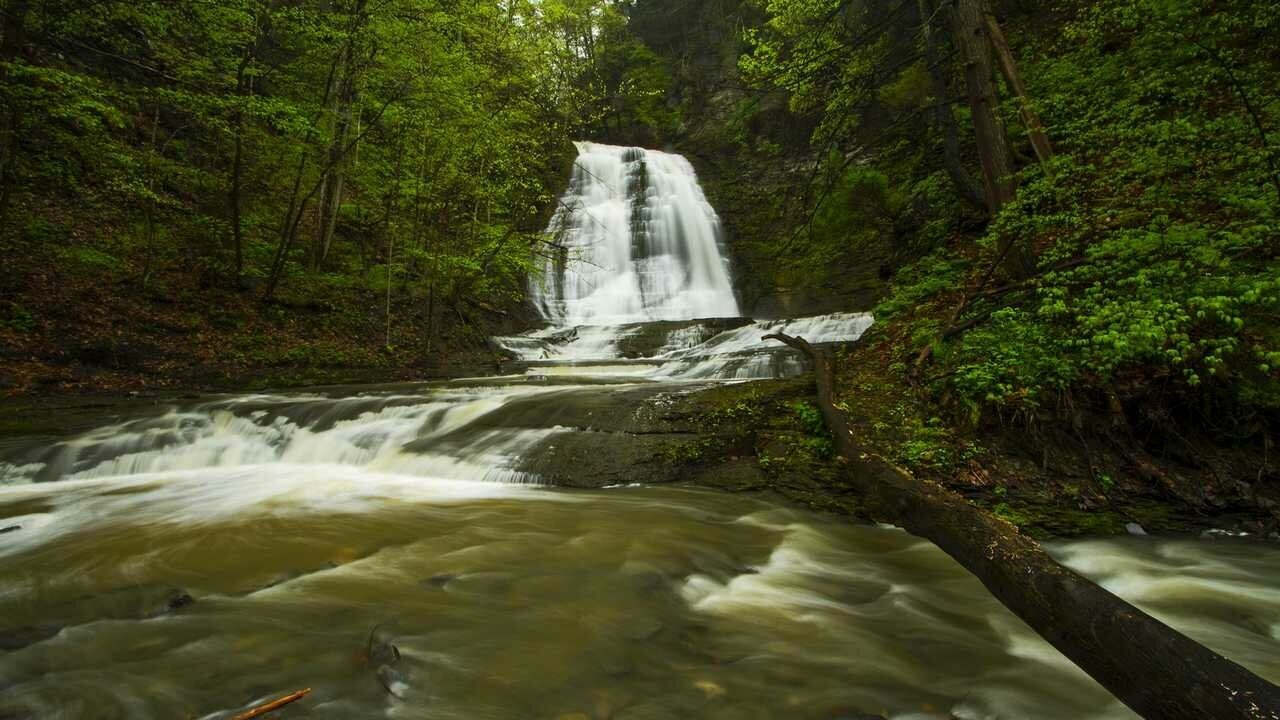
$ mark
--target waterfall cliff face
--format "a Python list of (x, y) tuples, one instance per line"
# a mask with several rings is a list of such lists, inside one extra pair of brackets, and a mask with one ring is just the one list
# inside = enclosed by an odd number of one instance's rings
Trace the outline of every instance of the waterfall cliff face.
[(729, 266), (723, 250), (720, 220), (704, 196), (692, 166), (684, 157), (659, 151), (580, 142), (570, 184), (548, 228), (555, 242), (540, 273), (531, 278), (531, 297), (545, 319), (555, 326), (610, 325), (648, 321), (737, 316), (741, 313), (733, 293)]

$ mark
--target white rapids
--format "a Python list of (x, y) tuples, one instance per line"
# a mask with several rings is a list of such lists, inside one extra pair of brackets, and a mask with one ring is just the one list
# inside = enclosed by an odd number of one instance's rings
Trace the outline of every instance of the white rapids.
[[(322, 396), (251, 395), (215, 401), (104, 426), (26, 454), (18, 462), (0, 460), (0, 485), (38, 481), (116, 478), (152, 473), (271, 465), (276, 466), (323, 465), (357, 467), (369, 471), (452, 480), (529, 483), (535, 480), (512, 468), (522, 451), (559, 430), (555, 428), (499, 428), (471, 427), (515, 399), (551, 392), (554, 388), (520, 385), (505, 387), (421, 387), (399, 392), (336, 398)], [(465, 442), (455, 436), (465, 432)]]
[(743, 319), (691, 320), (673, 325), (648, 343), (647, 352), (626, 351), (622, 348), (647, 334), (653, 335), (654, 325), (642, 323), (614, 326), (551, 327), (516, 336), (494, 338), (495, 344), (529, 365), (528, 374), (537, 376), (571, 374), (594, 376), (617, 375), (654, 380), (749, 380), (799, 376), (808, 368), (800, 353), (764, 336), (779, 333), (802, 337), (816, 345), (854, 342), (873, 325), (874, 317), (868, 313), (836, 313), (826, 315), (780, 320), (750, 321)]

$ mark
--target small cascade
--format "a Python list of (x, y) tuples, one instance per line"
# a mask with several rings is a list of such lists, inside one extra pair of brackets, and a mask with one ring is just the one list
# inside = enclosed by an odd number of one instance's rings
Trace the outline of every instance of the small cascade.
[(698, 317), (731, 317), (741, 314), (733, 292), (719, 218), (706, 199), (691, 164), (682, 156), (657, 151), (581, 142), (570, 183), (549, 226), (559, 252), (546, 260), (542, 273), (530, 279), (531, 298), (545, 319), (554, 326), (613, 325), (656, 320), (681, 320)]
[(775, 341), (763, 340), (764, 336), (778, 332), (801, 337), (816, 345), (855, 342), (875, 321), (870, 313), (835, 313), (821, 316), (753, 322), (745, 319), (720, 319), (624, 325), (544, 329), (517, 336), (493, 338), (496, 344), (526, 364), (530, 375), (626, 376), (638, 380), (741, 380), (792, 377), (806, 371), (806, 362), (798, 352)]
[(277, 468), (292, 466), (340, 466), (419, 477), (523, 483), (536, 480), (512, 469), (522, 451), (555, 433), (555, 428), (484, 428), (485, 418), (517, 398), (550, 392), (549, 388), (517, 386), (509, 387), (424, 388), (412, 394), (384, 393), (347, 397), (250, 395), (106, 426), (7, 461), (0, 460), (0, 484), (105, 478), (211, 469), (227, 469), (271, 465)]

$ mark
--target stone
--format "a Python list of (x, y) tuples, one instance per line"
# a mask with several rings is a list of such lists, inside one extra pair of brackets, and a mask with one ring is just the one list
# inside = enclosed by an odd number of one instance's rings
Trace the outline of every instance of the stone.
[(398, 662), (401, 658), (400, 651), (394, 643), (391, 630), (383, 626), (378, 626), (371, 631), (367, 646), (367, 654), (371, 664), (388, 666)]

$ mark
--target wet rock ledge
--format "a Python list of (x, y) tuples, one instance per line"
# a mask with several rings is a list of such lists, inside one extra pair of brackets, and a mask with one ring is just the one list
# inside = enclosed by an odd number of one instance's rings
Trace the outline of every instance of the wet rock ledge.
[[(812, 380), (804, 377), (786, 380), (763, 380), (732, 384), (693, 384), (673, 390), (671, 385), (640, 386), (608, 392), (565, 390), (578, 395), (565, 399), (553, 423), (576, 432), (557, 433), (530, 449), (518, 469), (536, 474), (547, 484), (576, 488), (596, 488), (635, 484), (679, 483), (729, 492), (751, 492), (811, 509), (865, 519), (857, 494), (837, 466), (830, 440), (816, 408)], [(1050, 450), (1065, 457), (1051, 467), (1028, 470), (1015, 449), (994, 442), (983, 456), (954, 472), (918, 471), (1016, 525), (1035, 538), (1097, 536), (1144, 532), (1190, 536), (1242, 531), (1265, 538), (1275, 527), (1258, 526), (1258, 513), (1205, 515), (1176, 497), (1119, 484), (1110, 492), (1106, 506), (1086, 505), (1079, 493), (1059, 488), (1067, 468), (1082, 462), (1061, 446)], [(861, 406), (855, 412), (867, 423), (886, 415)], [(542, 396), (528, 403), (562, 403)], [(893, 447), (876, 447), (876, 451), (892, 456)], [(548, 426), (528, 421), (528, 426)]]
[(822, 427), (813, 423), (812, 384), (807, 378), (728, 384), (707, 384), (672, 390), (669, 385), (603, 393), (581, 393), (564, 399), (559, 425), (577, 430), (553, 435), (529, 451), (519, 469), (536, 474), (545, 482), (561, 487), (596, 488), (642, 483), (685, 483), (733, 492), (767, 492), (817, 509), (854, 512), (856, 505), (835, 471), (830, 444)]

